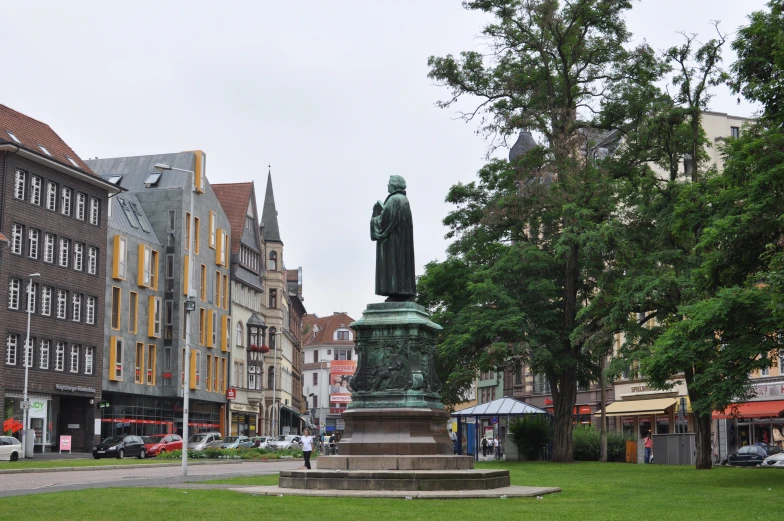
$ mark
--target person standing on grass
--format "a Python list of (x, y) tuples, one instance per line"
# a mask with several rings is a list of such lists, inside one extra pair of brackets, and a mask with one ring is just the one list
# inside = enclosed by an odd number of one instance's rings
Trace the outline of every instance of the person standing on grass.
[(303, 435), (301, 438), (303, 455), (305, 462), (305, 467), (309, 470), (311, 470), (310, 459), (313, 448), (313, 443), (314, 437), (310, 435), (310, 430), (306, 428), (303, 431)]
[(652, 450), (652, 439), (649, 431), (644, 438), (644, 452), (645, 450), (644, 462), (647, 464), (652, 462), (653, 453)]

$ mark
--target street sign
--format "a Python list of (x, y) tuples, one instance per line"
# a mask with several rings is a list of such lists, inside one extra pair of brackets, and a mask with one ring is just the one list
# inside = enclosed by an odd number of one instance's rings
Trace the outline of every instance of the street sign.
[(497, 416), (493, 416), (491, 419), (491, 423), (495, 425), (496, 424), (498, 423), (498, 418)]
[(29, 400), (25, 401), (21, 401), (20, 404), (20, 409), (29, 409), (30, 404)]

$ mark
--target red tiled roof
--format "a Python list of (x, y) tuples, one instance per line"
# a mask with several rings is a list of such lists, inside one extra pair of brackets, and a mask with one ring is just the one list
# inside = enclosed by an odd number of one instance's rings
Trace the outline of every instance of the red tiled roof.
[(286, 279), (287, 281), (298, 282), (299, 278), (298, 274), (298, 270), (294, 269), (296, 270), (286, 270)]
[[(46, 153), (42, 151), (39, 145), (43, 145), (51, 154), (51, 158), (70, 167), (74, 166), (68, 158), (73, 158), (79, 169), (91, 174), (95, 174), (70, 147), (46, 124), (16, 111), (0, 103), (0, 142), (6, 142), (19, 145), (26, 149), (44, 157), (48, 157)], [(12, 132), (21, 143), (16, 143), (7, 132)]]
[[(348, 326), (356, 320), (342, 312), (324, 317), (317, 317), (312, 314), (308, 314), (303, 317), (303, 328), (304, 346), (327, 344), (341, 344), (346, 345), (348, 341), (342, 340), (334, 340), (334, 332), (339, 329), (351, 328)], [(314, 333), (314, 326), (318, 326), (318, 331)]]
[(253, 183), (210, 184), (223, 209), (226, 214), (231, 226), (231, 249), (232, 253), (238, 253), (240, 249), (240, 244), (250, 198), (253, 193)]

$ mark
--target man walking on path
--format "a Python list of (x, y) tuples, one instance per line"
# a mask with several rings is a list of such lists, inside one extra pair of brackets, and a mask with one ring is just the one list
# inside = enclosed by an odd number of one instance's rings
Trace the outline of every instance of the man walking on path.
[(487, 453), (488, 441), (486, 436), (482, 439), (481, 443), (482, 449), (482, 453), (483, 457), (487, 457)]
[(501, 447), (499, 439), (497, 435), (494, 440), (495, 455), (495, 459), (500, 460), (501, 458)]

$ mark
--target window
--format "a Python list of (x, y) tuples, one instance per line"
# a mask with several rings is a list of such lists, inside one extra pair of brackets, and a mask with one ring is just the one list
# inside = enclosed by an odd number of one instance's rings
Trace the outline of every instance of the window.
[(129, 318), (128, 331), (131, 333), (137, 333), (138, 329), (138, 293), (134, 292), (129, 292)]
[(60, 238), (60, 240), (58, 264), (63, 267), (68, 267), (69, 262), (70, 248), (70, 240), (65, 238)]
[(277, 253), (274, 251), (270, 251), (269, 255), (269, 259), (268, 268), (271, 271), (276, 271), (277, 269)]
[(236, 346), (242, 347), (243, 345), (243, 327), (241, 323), (237, 321), (236, 328)]
[(12, 224), (11, 243), (11, 253), (19, 255), (22, 255), (23, 249), (23, 226), (19, 224)]
[(66, 187), (61, 187), (61, 200), (60, 213), (63, 215), (70, 216), (71, 210), (71, 189)]
[(269, 289), (269, 308), (276, 308), (277, 306), (277, 290), (275, 289)]
[(26, 293), (27, 297), (26, 306), (26, 310), (32, 313), (36, 313), (36, 299), (38, 291), (38, 283), (29, 284), (29, 282), (26, 286)]
[(548, 380), (545, 375), (541, 374), (535, 374), (534, 377), (534, 394), (550, 394), (551, 392), (550, 384)]
[(46, 370), (49, 368), (49, 364), (50, 350), (51, 340), (41, 340), (39, 351), (39, 368)]
[[(206, 384), (206, 391), (212, 391), (212, 379), (213, 369), (212, 362), (213, 364), (213, 359), (212, 355), (207, 354), (207, 359)], [(217, 390), (217, 384), (216, 386), (216, 392)]]
[(113, 279), (122, 280), (126, 278), (127, 256), (127, 242), (125, 238), (115, 234), (114, 239)]
[(173, 300), (166, 300), (164, 307), (164, 339), (173, 339)]
[(200, 272), (200, 297), (203, 302), (206, 302), (207, 290), (207, 269), (206, 265), (202, 264)]
[(190, 353), (194, 360), (195, 372), (194, 370), (195, 375), (195, 379), (191, 383), (192, 388), (200, 388), (200, 379), (201, 375), (200, 366), (200, 353), (201, 352), (197, 351)]
[(55, 359), (55, 371), (64, 371), (65, 357), (65, 342), (58, 342), (56, 346)]
[(228, 311), (229, 307), (229, 301), (228, 297), (229, 293), (229, 288), (228, 275), (224, 273), (223, 278), (223, 308)]
[(77, 191), (76, 198), (76, 210), (75, 217), (79, 220), (84, 221), (85, 219), (86, 208), (87, 198), (86, 194)]
[(88, 274), (93, 275), (97, 274), (98, 249), (89, 245), (88, 250)]
[(7, 133), (12, 140), (18, 144), (21, 144), (20, 140), (15, 136), (16, 135), (9, 130), (8, 129)]
[(21, 279), (9, 279), (9, 295), (8, 308), (12, 310), (19, 310), (20, 301)]
[(123, 381), (124, 346), (124, 341), (121, 337), (111, 336), (110, 341), (109, 370), (109, 380), (116, 381)]
[(35, 205), (40, 206), (41, 204), (41, 198), (42, 186), (43, 182), (41, 177), (33, 175), (31, 178), (31, 187), (30, 202)]
[(33, 259), (38, 259), (39, 243), (39, 238), (40, 234), (39, 230), (32, 229), (28, 229), (28, 256)]
[(203, 308), (199, 308), (199, 344), (204, 346), (205, 342), (206, 314), (206, 310)]
[(131, 227), (137, 229), (139, 228), (139, 223), (136, 216), (132, 210), (128, 203), (125, 199), (121, 197), (117, 197), (117, 200), (121, 207)]
[(194, 254), (199, 254), (200, 248), (200, 220), (198, 217), (194, 217)]
[(191, 214), (186, 211), (185, 216), (186, 221), (185, 226), (186, 230), (185, 237), (186, 242), (185, 247), (186, 250), (189, 250), (191, 245)]
[(33, 366), (33, 359), (35, 339), (31, 337), (25, 341), (24, 360), (23, 362), (25, 367), (29, 368)]
[[(163, 381), (164, 385), (171, 385), (171, 355), (172, 349), (169, 345), (164, 347), (163, 362), (163, 366), (164, 376)], [(169, 377), (164, 375), (169, 374)]]
[(333, 360), (352, 360), (353, 353), (353, 349), (335, 349), (333, 355)]
[(156, 367), (156, 346), (153, 344), (148, 345), (147, 359), (146, 382), (147, 385), (155, 385)]
[(72, 321), (76, 322), (80, 322), (81, 320), (82, 294), (74, 293), (72, 295)]
[(80, 346), (75, 344), (71, 346), (70, 350), (69, 365), (69, 372), (74, 373), (78, 373), (79, 364)]
[(268, 381), (267, 384), (268, 384), (267, 388), (270, 389), (274, 389), (275, 387), (275, 379), (274, 368), (275, 367), (271, 366), (268, 368), (267, 377)]
[(18, 339), (18, 335), (14, 334), (7, 334), (6, 355), (6, 365), (16, 365), (17, 355)]
[(214, 211), (209, 211), (209, 226), (210, 230), (209, 243), (209, 247), (214, 249), (216, 245), (215, 243), (216, 239), (216, 222), (215, 215)]
[(214, 297), (213, 304), (216, 306), (220, 306), (221, 298), (220, 299), (221, 283), (221, 274), (216, 269), (215, 274), (214, 293)]
[(262, 390), (262, 378), (263, 380), (262, 368), (257, 366), (248, 366), (248, 389), (253, 390)]
[(74, 257), (73, 266), (74, 270), (79, 271), (83, 271), (83, 266), (84, 250), (85, 246), (81, 243), (74, 243)]
[(94, 358), (94, 347), (90, 346), (85, 348), (84, 353), (84, 374), (91, 375), (93, 374)]
[(53, 182), (47, 182), (46, 203), (46, 209), (52, 211), (56, 211), (57, 189), (57, 185)]
[(218, 333), (219, 335), (218, 317), (217, 312), (212, 311), (212, 326), (211, 324), (212, 341), (211, 346), (218, 346)]
[(52, 155), (44, 145), (40, 144), (38, 146), (40, 150), (46, 154), (46, 155), (51, 157)]
[(166, 258), (165, 273), (165, 292), (174, 292), (174, 254), (167, 254)]
[(154, 338), (158, 338), (161, 336), (162, 314), (162, 302), (160, 297), (150, 296), (148, 304), (149, 321), (148, 328), (148, 336)]
[(89, 223), (93, 225), (99, 225), (100, 203), (99, 199), (91, 197), (90, 200), (90, 208)]
[(316, 372), (315, 371), (312, 375), (312, 385), (318, 385), (318, 373)]
[(318, 350), (314, 350), (313, 353), (313, 363), (318, 363), (319, 361), (318, 354)]
[(338, 340), (344, 340), (349, 341), (351, 340), (351, 336), (350, 331), (346, 330), (340, 330), (336, 331), (335, 339)]
[(86, 301), (85, 322), (88, 324), (95, 324), (95, 319), (96, 297), (91, 296), (86, 297)]
[(224, 240), (224, 235), (222, 229), (217, 229), (216, 234), (217, 234), (216, 253), (215, 264), (219, 265), (223, 264), (224, 253), (224, 249), (228, 247)]
[(116, 330), (120, 329), (121, 295), (121, 289), (118, 287), (112, 287), (112, 294), (111, 317), (111, 328)]
[(740, 128), (736, 126), (731, 126), (730, 129), (731, 137), (735, 138), (739, 138), (740, 130)]
[(53, 293), (53, 288), (49, 286), (45, 286), (42, 288), (41, 299), (41, 314), (44, 316), (51, 316), (52, 299)]
[(43, 261), (49, 263), (54, 263), (54, 258), (55, 236), (48, 233), (44, 233), (44, 254)]
[(65, 319), (67, 312), (67, 290), (58, 289), (57, 292), (57, 300), (56, 317), (59, 319)]
[(14, 198), (21, 200), (25, 200), (26, 190), (26, 172), (17, 169), (15, 174), (14, 193)]
[(276, 346), (276, 340), (277, 332), (275, 327), (270, 327), (269, 330), (269, 341), (268, 345), (270, 350), (274, 350)]
[(221, 358), (220, 361), (221, 361), (220, 380), (220, 392), (225, 393), (226, 389), (226, 382), (225, 382), (227, 374), (227, 362), (226, 358)]
[(138, 384), (142, 383), (142, 375), (144, 363), (144, 344), (138, 341), (136, 345), (135, 362), (135, 370), (134, 383)]
[(245, 386), (243, 384), (244, 380), (243, 363), (234, 361), (234, 385), (241, 388)]
[(162, 174), (159, 172), (156, 172), (149, 174), (144, 183), (147, 188), (158, 186), (158, 184)]

